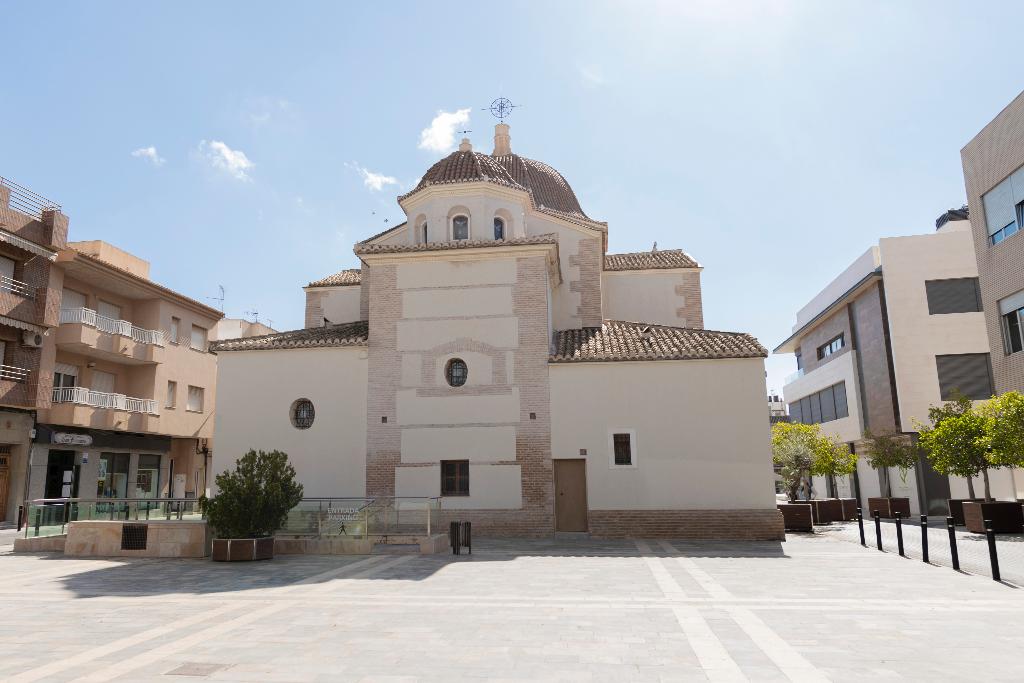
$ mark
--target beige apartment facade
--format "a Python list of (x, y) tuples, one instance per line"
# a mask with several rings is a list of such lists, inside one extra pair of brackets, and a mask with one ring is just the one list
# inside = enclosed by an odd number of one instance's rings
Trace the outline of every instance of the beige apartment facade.
[[(902, 433), (915, 439), (919, 424), (928, 424), (928, 409), (963, 393), (973, 400), (986, 400), (993, 392), (989, 340), (986, 334), (970, 220), (965, 210), (954, 210), (940, 216), (935, 233), (880, 239), (798, 312), (792, 335), (775, 349), (775, 353), (794, 353), (799, 367), (783, 387), (792, 421), (820, 425), (822, 431), (848, 444), (853, 452), (864, 452), (863, 433)], [(840, 480), (837, 491), (827, 491), (827, 481), (815, 479), (818, 495), (856, 496), (865, 505), (868, 497), (879, 496), (888, 477), (894, 496), (909, 497), (914, 514), (946, 514), (946, 499), (967, 497), (967, 480), (939, 476), (923, 458), (905, 482), (896, 471), (876, 472), (860, 457), (856, 476)], [(994, 494), (1007, 499), (1020, 496), (1013, 473), (1000, 472), (993, 481)]]
[(642, 535), (685, 537), (781, 538), (782, 526), (774, 501), (767, 419), (764, 415), (764, 348), (748, 334), (704, 330), (699, 263), (680, 249), (607, 255), (608, 225), (588, 217), (562, 175), (546, 164), (512, 153), (508, 125), (497, 125), (493, 153), (474, 152), (468, 140), (429, 169), (415, 189), (397, 199), (408, 221), (354, 245), (360, 265), (306, 285), (305, 329), (214, 344), (219, 372), (215, 468), (223, 470), (250, 447), (288, 452), (309, 497), (440, 498), (444, 518), (470, 520), (481, 534), (541, 536), (560, 531), (609, 536)]
[(968, 202), (972, 217), (974, 245), (987, 333), (992, 351), (992, 364), (995, 392), (1000, 393), (1011, 390), (1024, 391), (1024, 329), (1021, 318), (1024, 307), (1024, 93), (1021, 93), (962, 149), (961, 155)]

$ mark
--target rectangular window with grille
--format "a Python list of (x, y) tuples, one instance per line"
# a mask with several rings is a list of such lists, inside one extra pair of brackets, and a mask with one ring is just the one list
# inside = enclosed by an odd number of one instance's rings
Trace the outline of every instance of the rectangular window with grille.
[(630, 433), (615, 433), (613, 436), (614, 465), (619, 466), (629, 466), (633, 465), (632, 439)]
[(441, 496), (469, 496), (469, 460), (459, 460), (457, 461), (441, 461)]
[(789, 403), (790, 420), (795, 423), (816, 424), (829, 422), (849, 416), (845, 382), (841, 382)]

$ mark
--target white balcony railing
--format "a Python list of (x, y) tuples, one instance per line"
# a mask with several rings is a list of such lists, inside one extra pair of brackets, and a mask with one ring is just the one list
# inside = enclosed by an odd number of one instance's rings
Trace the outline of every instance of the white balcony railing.
[(14, 293), (27, 298), (33, 298), (35, 293), (35, 288), (25, 283), (0, 274), (0, 291), (6, 291)]
[(0, 380), (5, 380), (19, 382), (23, 382), (27, 381), (30, 371), (27, 369), (14, 366), (0, 365)]
[(789, 384), (804, 376), (805, 371), (802, 367), (796, 371), (786, 376), (784, 380), (784, 384)]
[(137, 342), (164, 347), (164, 335), (162, 331), (140, 328), (125, 320), (118, 320), (104, 316), (91, 309), (85, 308), (70, 308), (60, 310), (60, 323), (82, 324), (93, 327), (102, 332), (131, 338)]
[(54, 403), (72, 403), (99, 408), (114, 409), (130, 412), (158, 415), (157, 404), (156, 400), (129, 397), (122, 394), (95, 391), (84, 387), (60, 387), (53, 389), (53, 395), (52, 399)]

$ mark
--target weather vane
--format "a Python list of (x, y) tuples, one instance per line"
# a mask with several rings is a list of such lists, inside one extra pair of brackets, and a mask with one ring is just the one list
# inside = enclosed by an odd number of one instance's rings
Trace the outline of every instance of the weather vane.
[(502, 97), (493, 101), (488, 109), (490, 113), (501, 121), (510, 116), (513, 109), (522, 105), (513, 105), (509, 99)]

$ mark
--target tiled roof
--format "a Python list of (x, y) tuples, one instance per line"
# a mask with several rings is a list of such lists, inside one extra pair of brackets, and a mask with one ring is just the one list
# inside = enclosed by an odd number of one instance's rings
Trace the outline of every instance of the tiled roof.
[(341, 324), (303, 329), (253, 337), (226, 340), (211, 343), (210, 350), (217, 353), (235, 351), (352, 346), (366, 345), (368, 337), (368, 324), (365, 320)]
[(561, 215), (590, 223), (594, 223), (583, 211), (570, 185), (558, 171), (542, 162), (511, 154), (497, 157), (474, 151), (456, 151), (430, 167), (413, 190), (398, 198), (402, 200), (431, 185), (473, 182), (490, 182), (530, 193), (537, 208), (557, 216)]
[(556, 335), (556, 349), (549, 359), (552, 363), (573, 362), (628, 361), (687, 360), (767, 357), (767, 350), (750, 334), (650, 325), (636, 322), (604, 321), (603, 326), (559, 331)]
[(309, 287), (321, 287), (340, 286), (357, 285), (361, 284), (361, 269), (347, 269), (312, 282), (307, 285)]
[(613, 271), (660, 269), (691, 268), (699, 267), (698, 263), (689, 255), (681, 249), (665, 250), (616, 254), (606, 254), (605, 259), (605, 271)]
[(451, 241), (408, 244), (367, 244), (363, 242), (356, 245), (354, 250), (357, 255), (414, 252), (494, 247), (558, 243), (557, 236), (553, 234), (547, 234), (502, 240), (457, 240)]

